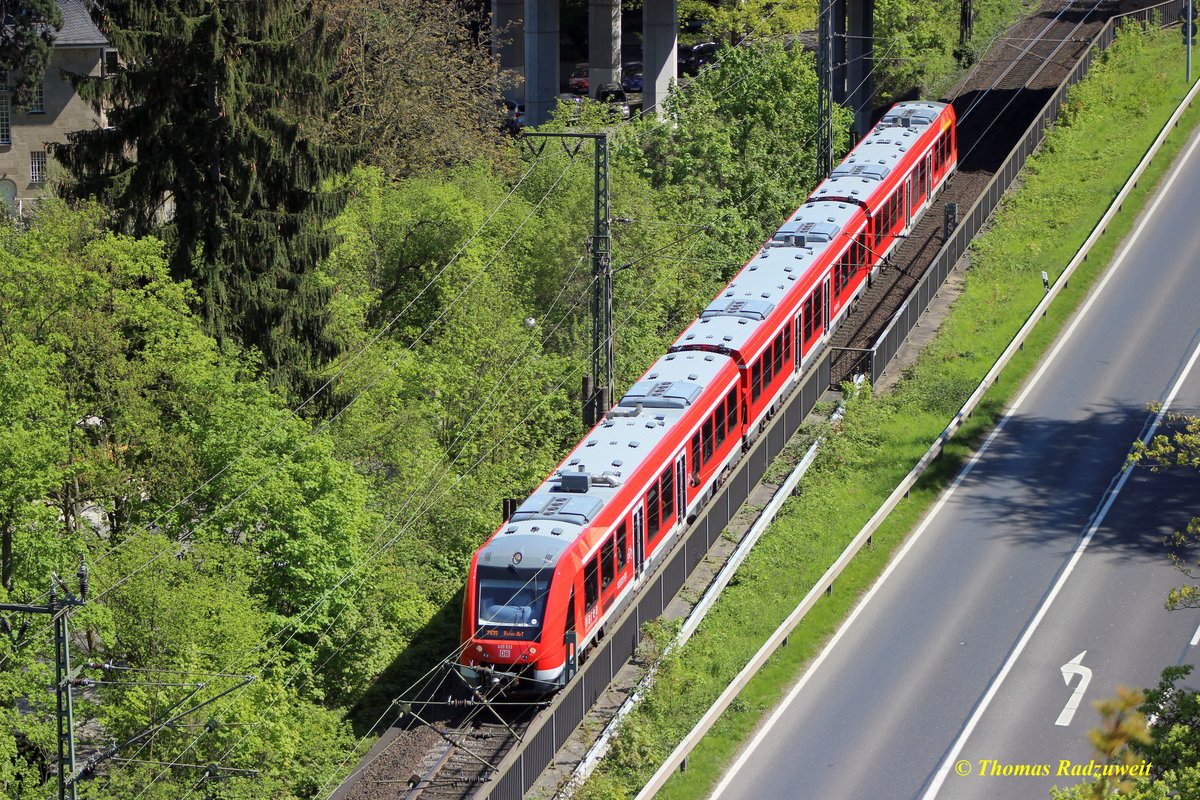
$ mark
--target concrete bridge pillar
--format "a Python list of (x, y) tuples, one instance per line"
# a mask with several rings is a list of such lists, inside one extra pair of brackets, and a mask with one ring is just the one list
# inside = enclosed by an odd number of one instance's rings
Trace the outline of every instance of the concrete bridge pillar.
[(505, 97), (515, 102), (524, 102), (524, 72), (525, 68), (524, 47), (524, 0), (492, 0), (491, 54), (497, 61), (501, 71), (510, 73), (510, 79), (502, 83), (501, 90)]
[(621, 31), (621, 11), (620, 0), (589, 0), (589, 28), (588, 32), (589, 72), (589, 94), (595, 98), (599, 85), (606, 83), (619, 82), (622, 50)]
[(525, 34), (524, 39), (525, 61), (525, 94), (526, 116), (528, 124), (537, 125), (547, 121), (554, 108), (559, 87), (559, 47), (560, 27), (559, 4), (557, 0), (524, 0)]
[(667, 96), (669, 84), (677, 78), (678, 21), (677, 0), (644, 0), (643, 7), (644, 30), (643, 35), (643, 114), (658, 113)]
[(860, 137), (866, 134), (871, 125), (872, 109), (873, 83), (871, 79), (873, 51), (873, 17), (875, 0), (850, 0), (847, 10), (847, 40), (846, 51), (847, 71), (846, 75), (847, 89), (846, 103), (855, 111), (855, 130)]

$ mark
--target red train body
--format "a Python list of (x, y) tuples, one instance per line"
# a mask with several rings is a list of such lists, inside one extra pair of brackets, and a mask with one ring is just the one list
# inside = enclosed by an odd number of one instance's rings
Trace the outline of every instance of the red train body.
[(552, 692), (569, 680), (578, 658), (657, 567), (673, 541), (696, 516), (798, 381), (799, 375), (889, 253), (910, 230), (958, 164), (953, 109), (941, 103), (898, 103), (831, 173), (611, 411), (474, 555), (465, 593), (459, 671), (476, 685), (502, 684)]

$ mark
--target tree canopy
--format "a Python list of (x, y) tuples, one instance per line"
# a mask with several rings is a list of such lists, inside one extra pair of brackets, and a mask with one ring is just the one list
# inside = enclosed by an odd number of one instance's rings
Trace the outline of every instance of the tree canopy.
[(325, 119), (322, 135), (330, 141), (357, 149), (364, 163), (377, 166), (394, 176), (431, 173), (498, 154), (501, 118), (497, 67), (488, 50), (486, 17), (477, 10), (466, 10), (458, 0), (318, 0), (318, 7), (345, 41), (334, 77), (341, 99)]
[(15, 105), (22, 106), (29, 102), (36, 87), (41, 85), (50, 56), (52, 43), (56, 32), (62, 25), (62, 18), (56, 0), (0, 0), (0, 71), (16, 72), (11, 81)]
[[(1168, 433), (1156, 435), (1149, 443), (1137, 442), (1130, 463), (1147, 467), (1153, 472), (1178, 469), (1200, 469), (1200, 416), (1173, 414), (1167, 420), (1173, 427)], [(1184, 529), (1173, 534), (1167, 543), (1170, 556), (1174, 564), (1190, 582), (1173, 589), (1166, 600), (1167, 607), (1171, 609), (1200, 608), (1200, 562), (1193, 566), (1190, 562), (1195, 545), (1200, 542), (1200, 515), (1192, 518)]]
[(323, 295), (305, 278), (333, 244), (325, 226), (345, 203), (335, 181), (349, 166), (351, 151), (314, 141), (317, 121), (331, 111), (337, 94), (329, 79), (338, 57), (338, 44), (309, 0), (245, 0), (233, 4), (210, 0), (180, 0), (165, 5), (151, 0), (118, 0), (103, 5), (102, 28), (121, 55), (123, 66), (114, 77), (74, 77), (81, 95), (108, 108), (108, 127), (78, 131), (54, 151), (71, 175), (64, 188), (69, 196), (102, 198), (117, 229), (139, 236), (154, 233), (166, 240), (172, 276), (192, 282), (208, 330), (218, 337), (260, 349), (271, 373), (301, 370), (329, 351), (323, 332)]

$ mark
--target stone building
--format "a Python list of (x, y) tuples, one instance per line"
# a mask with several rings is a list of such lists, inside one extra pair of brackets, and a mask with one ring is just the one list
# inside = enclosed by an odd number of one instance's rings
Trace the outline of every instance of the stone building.
[(57, 0), (64, 24), (54, 37), (52, 53), (40, 89), (27, 107), (14, 107), (9, 76), (0, 72), (3, 82), (0, 86), (0, 199), (12, 213), (27, 214), (34, 202), (46, 192), (53, 160), (48, 151), (48, 142), (65, 142), (68, 132), (105, 124), (102, 114), (78, 96), (63, 73), (101, 75), (116, 66), (116, 54), (91, 19), (84, 0)]

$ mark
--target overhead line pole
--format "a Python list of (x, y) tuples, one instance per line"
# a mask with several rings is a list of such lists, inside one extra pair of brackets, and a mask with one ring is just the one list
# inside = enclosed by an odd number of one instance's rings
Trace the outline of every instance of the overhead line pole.
[(833, 32), (833, 0), (820, 0), (819, 11), (817, 66), (819, 80), (818, 95), (818, 116), (817, 163), (819, 178), (823, 178), (831, 172), (833, 165)]
[[(52, 572), (48, 602), (44, 605), (24, 604), (0, 604), (0, 610), (28, 614), (49, 614), (53, 618), (55, 643), (55, 681), (57, 720), (57, 758), (59, 785), (58, 800), (78, 800), (74, 779), (75, 760), (72, 682), (74, 677), (70, 663), (67, 617), (72, 608), (82, 606), (86, 603), (88, 591), (88, 573), (86, 565), (81, 565), (77, 575), (79, 582), (78, 598), (57, 574)], [(7, 620), (0, 618), (0, 628), (16, 643), (27, 630), (27, 624), (22, 626), (15, 636)], [(63, 597), (59, 597), (60, 589)]]
[[(612, 301), (613, 293), (613, 273), (611, 263), (611, 220), (608, 133), (551, 133), (533, 132), (522, 135), (524, 139), (551, 138), (560, 140), (569, 157), (573, 159), (580, 151), (584, 142), (590, 140), (594, 143), (593, 228), (589, 241), (593, 272), (591, 311), (593, 322), (591, 374), (583, 377), (583, 414), (585, 425), (592, 426), (608, 412), (614, 392), (614, 341)], [(545, 146), (544, 142), (538, 148), (526, 140), (527, 145), (534, 156), (540, 156)]]

